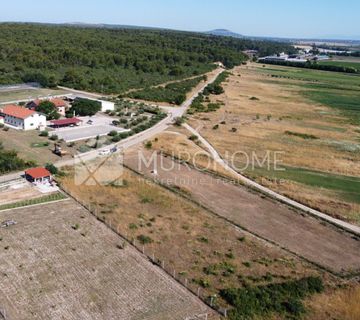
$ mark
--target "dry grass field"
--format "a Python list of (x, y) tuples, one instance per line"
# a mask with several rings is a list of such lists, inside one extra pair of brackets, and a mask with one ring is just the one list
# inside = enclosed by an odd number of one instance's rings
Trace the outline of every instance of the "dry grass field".
[(176, 319), (183, 320), (189, 316), (208, 312), (208, 308), (203, 303), (145, 258), (129, 245), (123, 246), (124, 241), (103, 224), (72, 200), (67, 200), (60, 203), (47, 204), (29, 208), (16, 209), (0, 213), (0, 220), (15, 219), (18, 225), (0, 229), (0, 313), (5, 309), (9, 320), (62, 319), (75, 320), (98, 319), (161, 320)]
[[(360, 127), (354, 124), (356, 114), (354, 110), (354, 123), (350, 123), (351, 115), (346, 108), (352, 103), (355, 110), (358, 97), (349, 95), (356, 91), (360, 78), (317, 71), (299, 71), (295, 68), (272, 66), (263, 67), (252, 63), (245, 66), (235, 68), (226, 83), (224, 83), (225, 93), (219, 96), (212, 96), (212, 101), (222, 101), (225, 105), (215, 112), (192, 115), (189, 122), (194, 128), (199, 128), (201, 134), (219, 151), (222, 156), (233, 163), (240, 171), (279, 192), (324, 212), (360, 224), (360, 178), (355, 178), (360, 176)], [(232, 157), (237, 150), (246, 153), (251, 159), (254, 152), (261, 161), (265, 156), (267, 151), (271, 152), (273, 162), (274, 152), (278, 151), (282, 152), (279, 157), (286, 172), (277, 172), (256, 166), (254, 168), (245, 166), (247, 159), (242, 153)], [(341, 96), (341, 92), (350, 93), (336, 102), (332, 94)], [(327, 95), (321, 88), (336, 88)], [(328, 105), (315, 101), (327, 101)], [(340, 108), (330, 107), (338, 104)], [(214, 129), (215, 124), (219, 127)]]
[[(7, 131), (0, 129), (0, 139), (5, 149), (10, 150), (14, 150), (18, 153), (19, 157), (25, 160), (30, 161), (35, 161), (39, 165), (43, 165), (50, 162), (52, 163), (57, 161), (61, 159), (52, 152), (54, 148), (54, 142), (45, 137), (39, 137), (39, 131), (25, 131), (10, 129)], [(71, 153), (75, 153), (74, 149), (68, 148), (66, 147), (65, 143), (62, 143), (63, 149), (68, 151)], [(42, 144), (44, 143), (48, 143), (48, 146), (37, 147), (33, 144)], [(69, 158), (71, 155), (64, 157), (64, 159)]]
[[(139, 149), (125, 155), (125, 164), (135, 170), (170, 187), (174, 188), (217, 214), (255, 234), (295, 253), (327, 269), (340, 274), (360, 273), (360, 242), (350, 235), (342, 232), (325, 223), (258, 194), (242, 187), (192, 168), (187, 165), (174, 162), (171, 158), (158, 155), (152, 165), (146, 168), (138, 154), (139, 150), (146, 159), (151, 159), (152, 152)], [(156, 175), (151, 173), (157, 167)], [(346, 246), (347, 250), (343, 251)]]
[(360, 313), (360, 286), (358, 285), (356, 286), (352, 286), (345, 288), (336, 290), (332, 290), (322, 294), (313, 297), (307, 301), (307, 306), (309, 310), (309, 315), (305, 318), (308, 320), (327, 320), (331, 319), (352, 320), (358, 320)]
[[(106, 223), (116, 227), (119, 231), (130, 239), (134, 239), (139, 245), (143, 244), (146, 252), (150, 255), (154, 254), (157, 259), (164, 261), (166, 269), (172, 273), (175, 269), (175, 274), (184, 283), (187, 278), (189, 286), (196, 292), (199, 287), (202, 298), (206, 298), (224, 288), (273, 283), (296, 279), (311, 275), (320, 275), (328, 282), (338, 281), (330, 274), (317, 268), (301, 259), (236, 227), (206, 210), (168, 190), (142, 178), (130, 171), (124, 170), (124, 186), (75, 186), (71, 173), (62, 180), (61, 184), (78, 198), (90, 204)], [(222, 305), (224, 301), (218, 300), (217, 304)], [(186, 193), (186, 188), (177, 190)]]
[(11, 101), (19, 101), (24, 99), (26, 100), (31, 99), (35, 99), (39, 97), (51, 96), (56, 95), (68, 94), (70, 92), (68, 92), (64, 90), (59, 90), (42, 88), (38, 88), (26, 89), (20, 88), (22, 89), (14, 90), (1, 90), (0, 93), (0, 103), (3, 103)]

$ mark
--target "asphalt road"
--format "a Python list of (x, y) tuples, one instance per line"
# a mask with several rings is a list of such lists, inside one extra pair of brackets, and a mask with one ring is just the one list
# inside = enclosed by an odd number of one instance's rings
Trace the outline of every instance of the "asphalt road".
[[(81, 162), (82, 161), (89, 161), (98, 157), (101, 150), (107, 150), (116, 147), (120, 150), (124, 150), (141, 143), (166, 130), (171, 125), (177, 117), (182, 117), (193, 101), (205, 88), (209, 84), (214, 82), (219, 74), (225, 71), (221, 68), (219, 68), (214, 76), (210, 79), (188, 99), (179, 107), (162, 107), (168, 114), (168, 116), (153, 127), (148, 129), (129, 138), (125, 139), (118, 143), (110, 145), (105, 148), (88, 152), (81, 155)], [(360, 227), (351, 224), (329, 216), (286, 197), (275, 192), (251, 180), (240, 174), (228, 165), (220, 156), (213, 146), (194, 129), (185, 123), (185, 127), (194, 134), (198, 136), (200, 141), (206, 146), (213, 158), (227, 170), (235, 175), (245, 184), (275, 199), (319, 218), (327, 221), (339, 227), (355, 234), (360, 235)], [(74, 165), (79, 159), (71, 159), (69, 160), (60, 161), (56, 163), (56, 167), (70, 166)], [(10, 177), (14, 177), (13, 173)], [(4, 181), (4, 176), (1, 180)]]
[[(104, 150), (108, 150), (116, 147), (120, 150), (128, 149), (133, 146), (144, 142), (150, 139), (154, 136), (164, 131), (173, 124), (175, 119), (184, 115), (184, 114), (193, 101), (205, 88), (208, 84), (213, 83), (216, 79), (218, 75), (224, 71), (225, 69), (219, 68), (214, 76), (211, 78), (188, 99), (179, 107), (161, 107), (168, 113), (167, 117), (154, 126), (148, 129), (133, 136), (123, 140), (119, 142), (100, 149), (81, 154), (81, 162), (82, 161), (89, 161), (94, 159), (98, 157), (100, 151)], [(80, 159), (71, 159), (57, 162), (56, 164), (58, 167), (74, 165), (77, 161), (80, 161)]]

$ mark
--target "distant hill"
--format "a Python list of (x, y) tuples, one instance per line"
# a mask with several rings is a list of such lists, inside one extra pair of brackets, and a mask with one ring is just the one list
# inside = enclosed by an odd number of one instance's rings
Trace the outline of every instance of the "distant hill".
[(214, 29), (216, 30), (212, 30), (204, 33), (217, 36), (225, 36), (237, 38), (245, 38), (245, 36), (237, 33), (235, 33), (229, 30), (225, 29)]

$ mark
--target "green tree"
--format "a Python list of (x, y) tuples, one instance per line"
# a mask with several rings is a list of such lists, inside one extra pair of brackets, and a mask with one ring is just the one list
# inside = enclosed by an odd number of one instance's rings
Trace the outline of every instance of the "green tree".
[(100, 102), (86, 99), (79, 98), (74, 101), (74, 102), (68, 113), (71, 117), (74, 113), (78, 116), (92, 116), (94, 115), (101, 110), (101, 104)]
[(60, 115), (57, 111), (55, 104), (49, 101), (42, 101), (38, 106), (36, 109), (36, 111), (42, 113), (46, 115), (47, 119), (48, 120), (60, 119)]

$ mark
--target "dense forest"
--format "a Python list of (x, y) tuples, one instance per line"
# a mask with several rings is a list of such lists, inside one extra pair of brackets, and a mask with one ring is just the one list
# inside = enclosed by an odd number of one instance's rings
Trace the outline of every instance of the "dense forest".
[(140, 88), (204, 73), (214, 68), (213, 62), (220, 61), (230, 68), (241, 63), (248, 58), (241, 52), (246, 49), (258, 49), (261, 55), (267, 55), (283, 51), (288, 52), (293, 52), (293, 47), (283, 43), (263, 41), (257, 41), (214, 36), (196, 33), (163, 30), (135, 29), (112, 29), (51, 25), (2, 23), (0, 27), (0, 84), (4, 84), (35, 81), (49, 87), (59, 84), (80, 89), (109, 93), (121, 93), (131, 88)]

